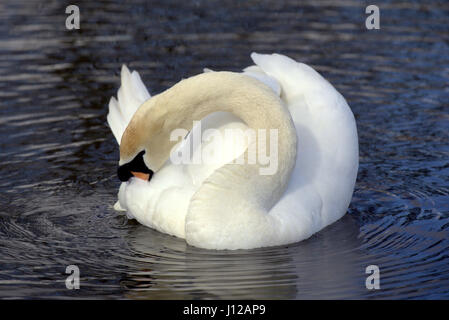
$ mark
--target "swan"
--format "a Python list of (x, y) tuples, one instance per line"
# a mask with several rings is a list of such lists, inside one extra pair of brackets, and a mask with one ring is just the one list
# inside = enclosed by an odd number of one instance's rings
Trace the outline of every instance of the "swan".
[[(107, 121), (120, 147), (120, 156), (118, 174), (121, 181), (115, 210), (126, 211), (127, 217), (164, 233), (185, 239), (189, 245), (207, 249), (246, 249), (294, 243), (305, 239), (341, 218), (346, 212), (351, 201), (358, 169), (358, 137), (354, 116), (344, 97), (326, 80), (311, 67), (280, 54), (252, 54), (253, 65), (244, 69), (241, 73), (204, 69), (203, 73), (184, 79), (160, 94), (151, 96), (136, 71), (130, 72), (124, 64), (121, 71), (121, 85), (115, 98), (110, 99)], [(262, 163), (248, 161), (250, 147), (261, 143), (256, 139), (210, 139), (204, 138), (201, 142), (202, 150), (191, 150), (192, 135), (196, 131), (203, 133), (212, 128), (223, 134), (226, 130), (265, 129), (276, 130), (276, 148), (277, 166), (274, 174), (262, 174)], [(213, 163), (174, 163), (172, 155), (185, 151), (191, 160), (200, 152), (212, 152), (220, 150), (221, 157)], [(181, 139), (172, 139), (172, 133), (180, 128), (187, 134)]]

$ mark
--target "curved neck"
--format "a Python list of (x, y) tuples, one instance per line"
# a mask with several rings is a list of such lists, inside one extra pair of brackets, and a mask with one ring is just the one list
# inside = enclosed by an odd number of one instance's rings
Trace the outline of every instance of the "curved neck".
[[(278, 149), (279, 163), (287, 161), (293, 166), (296, 154), (296, 132), (290, 114), (279, 98), (267, 87), (258, 81), (246, 76), (237, 73), (227, 72), (211, 72), (202, 74), (184, 80), (162, 93), (149, 100), (140, 107), (134, 116), (123, 136), (120, 151), (121, 160), (127, 161), (139, 147), (147, 149), (146, 160), (151, 166), (153, 171), (157, 171), (167, 160), (176, 141), (170, 141), (170, 133), (176, 129), (181, 129), (191, 130), (194, 121), (200, 120), (212, 112), (225, 111), (230, 112), (240, 118), (251, 128), (255, 130), (262, 129), (276, 129), (278, 133)], [(139, 137), (138, 132), (145, 132)]]

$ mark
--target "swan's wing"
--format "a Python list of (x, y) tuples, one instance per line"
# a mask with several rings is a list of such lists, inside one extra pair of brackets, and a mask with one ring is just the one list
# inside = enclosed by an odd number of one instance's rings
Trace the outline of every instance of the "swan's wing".
[(107, 118), (108, 123), (119, 145), (120, 144), (121, 138), (129, 122), (136, 111), (141, 104), (150, 98), (150, 95), (142, 81), (139, 75), (136, 71), (130, 72), (126, 65), (123, 65), (121, 71), (121, 86), (118, 91), (117, 96), (118, 99), (111, 97), (109, 104), (109, 111)]
[(258, 54), (253, 52), (250, 57), (262, 71), (267, 75), (275, 79), (281, 85), (283, 97), (287, 103), (291, 102), (301, 96), (306, 96), (310, 98), (314, 97), (314, 99), (327, 102), (331, 100), (339, 99), (340, 95), (330, 83), (311, 67), (303, 63), (300, 63), (286, 56), (279, 54)]
[[(296, 127), (298, 138), (298, 155), (295, 168), (286, 193), (295, 197), (296, 201), (304, 206), (304, 211), (309, 214), (298, 215), (295, 219), (289, 220), (291, 226), (304, 226), (308, 220), (311, 228), (316, 231), (341, 217), (346, 211), (351, 198), (357, 173), (358, 163), (358, 140), (355, 120), (351, 110), (343, 96), (325, 79), (321, 75), (308, 65), (300, 63), (280, 54), (261, 54), (253, 53), (251, 56), (254, 62), (267, 74), (277, 79), (282, 89), (282, 98), (286, 103)], [(281, 205), (288, 206), (287, 202), (281, 200), (277, 207), (272, 210), (280, 215), (288, 210)], [(294, 213), (294, 199), (291, 199), (290, 204)], [(320, 217), (317, 224), (316, 216)]]
[(275, 78), (270, 76), (263, 71), (259, 66), (253, 65), (248, 67), (243, 70), (243, 73), (256, 79), (262, 82), (271, 88), (276, 94), (280, 96), (281, 92), (281, 87), (279, 83)]

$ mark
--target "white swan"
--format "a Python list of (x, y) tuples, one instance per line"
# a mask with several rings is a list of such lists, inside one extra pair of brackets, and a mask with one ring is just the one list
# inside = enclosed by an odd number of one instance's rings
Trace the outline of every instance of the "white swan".
[[(152, 228), (184, 239), (193, 246), (212, 249), (243, 249), (286, 244), (303, 240), (342, 217), (348, 208), (352, 196), (358, 168), (358, 138), (354, 117), (346, 101), (331, 84), (310, 67), (279, 54), (265, 55), (253, 53), (251, 56), (256, 65), (246, 68), (243, 73), (223, 72), (207, 72), (184, 80), (159, 95), (151, 97), (135, 71), (131, 73), (123, 65), (121, 76), (122, 85), (118, 92), (118, 100), (112, 97), (109, 106), (108, 122), (120, 146), (119, 174), (122, 180), (116, 210), (127, 210), (127, 215)], [(168, 159), (172, 150), (183, 151), (190, 147), (186, 139), (177, 145), (169, 139), (170, 133), (179, 128), (194, 131), (193, 120), (199, 120), (203, 134), (209, 128), (215, 128), (223, 132), (227, 129), (276, 129), (278, 133), (278, 165), (276, 173), (271, 175), (261, 175), (259, 163), (231, 164), (232, 160), (241, 154), (241, 159), (248, 159), (249, 142), (225, 139), (219, 142), (213, 140), (204, 142), (204, 150), (221, 150), (221, 162), (210, 164), (174, 164)]]

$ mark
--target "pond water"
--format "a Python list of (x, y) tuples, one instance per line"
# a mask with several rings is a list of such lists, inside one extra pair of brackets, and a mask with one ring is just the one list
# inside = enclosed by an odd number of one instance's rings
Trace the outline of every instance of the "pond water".
[[(81, 13), (80, 30), (66, 30), (65, 1), (33, 1), (1, 0), (0, 9), (0, 298), (103, 298), (160, 299), (249, 298), (254, 299), (363, 298), (449, 298), (449, 159), (448, 155), (449, 5), (447, 1), (376, 1), (381, 13), (380, 30), (367, 30), (365, 8), (369, 3), (353, 0), (325, 1), (151, 1), (76, 1)], [(348, 213), (344, 218), (305, 241), (287, 246), (235, 251), (210, 251), (188, 246), (184, 241), (144, 227), (113, 210), (120, 182), (117, 178), (118, 147), (106, 123), (108, 100), (118, 90), (120, 66), (124, 63), (139, 71), (151, 94), (161, 92), (181, 79), (201, 72), (203, 68), (237, 71), (251, 63), (248, 55), (253, 51), (264, 53), (279, 52), (311, 65), (326, 77), (346, 98), (356, 117), (360, 144), (360, 166), (355, 192)], [(72, 263), (80, 267), (82, 287), (78, 290), (66, 290), (66, 267)], [(376, 264), (380, 269), (380, 290), (367, 290), (365, 267)]]

